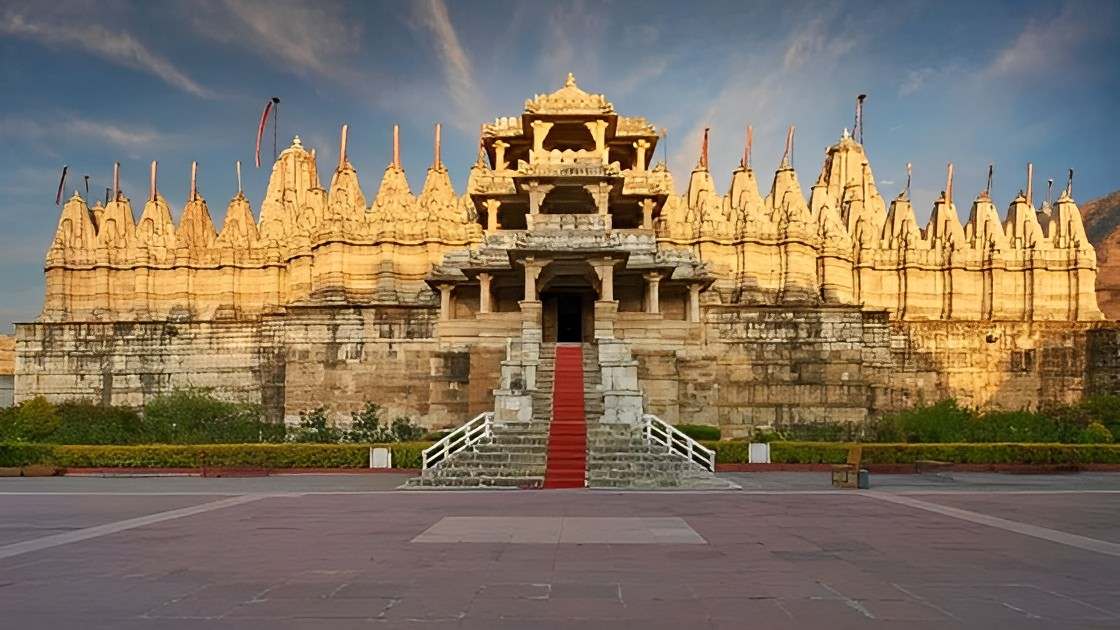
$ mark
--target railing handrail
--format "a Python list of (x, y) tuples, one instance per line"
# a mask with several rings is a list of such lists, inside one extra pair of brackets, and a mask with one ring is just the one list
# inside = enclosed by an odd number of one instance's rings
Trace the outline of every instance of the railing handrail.
[(715, 451), (706, 447), (668, 423), (651, 414), (644, 414), (643, 419), (644, 423), (643, 433), (647, 441), (655, 442), (665, 447), (667, 451), (685, 458), (692, 463), (696, 464), (711, 472), (715, 472)]
[(431, 446), (422, 451), (422, 465), (423, 469), (434, 467), (445, 461), (451, 455), (473, 446), (482, 440), (491, 437), (494, 412), (484, 412), (457, 428)]

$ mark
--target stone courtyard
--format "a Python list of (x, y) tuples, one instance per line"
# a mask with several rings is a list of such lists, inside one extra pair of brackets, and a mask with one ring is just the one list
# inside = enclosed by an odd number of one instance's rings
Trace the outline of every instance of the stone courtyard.
[(297, 475), (242, 479), (72, 477), (0, 480), (0, 604), (5, 626), (24, 628), (514, 628), (993, 628), (1120, 628), (1120, 542), (1114, 516), (1120, 508), (1120, 479), (1115, 474), (1039, 475), (875, 475), (871, 491), (833, 491), (825, 473), (725, 474), (744, 490), (707, 492), (564, 491), (503, 493), (464, 491), (400, 492), (401, 474)]

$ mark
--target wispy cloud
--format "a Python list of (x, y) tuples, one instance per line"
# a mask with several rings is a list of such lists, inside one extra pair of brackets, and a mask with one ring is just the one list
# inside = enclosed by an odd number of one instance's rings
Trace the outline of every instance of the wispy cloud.
[(358, 79), (358, 73), (350, 69), (348, 59), (359, 47), (362, 30), (357, 21), (348, 16), (341, 5), (333, 3), (299, 3), (288, 1), (250, 0), (212, 0), (188, 5), (193, 24), (199, 33), (227, 43), (233, 43), (262, 55), (299, 74), (320, 76), (340, 80)]
[(74, 114), (62, 114), (52, 118), (6, 117), (0, 118), (0, 135), (11, 138), (20, 138), (39, 145), (47, 153), (54, 154), (59, 147), (77, 140), (92, 142), (101, 142), (126, 151), (133, 157), (141, 151), (171, 141), (169, 136), (153, 129), (139, 126), (125, 126), (114, 122), (84, 118)]
[(214, 98), (216, 94), (196, 81), (169, 60), (151, 49), (126, 31), (111, 31), (106, 26), (88, 22), (78, 25), (71, 21), (56, 19), (37, 11), (34, 17), (11, 7), (0, 16), (0, 34), (29, 39), (54, 48), (72, 48), (84, 51), (116, 64), (153, 75), (173, 87), (203, 98)]
[(441, 61), (441, 69), (446, 85), (446, 89), (457, 110), (454, 124), (463, 131), (469, 132), (474, 130), (477, 123), (487, 118), (488, 114), (484, 106), (485, 100), (478, 85), (469, 55), (463, 47), (443, 0), (424, 0), (415, 4), (419, 22), (433, 34), (437, 53)]
[(1112, 23), (1116, 13), (1115, 5), (1104, 3), (1090, 7), (1085, 3), (1066, 2), (1059, 14), (1051, 19), (1031, 19), (1016, 38), (998, 53), (983, 73), (984, 78), (1014, 78), (1030, 75), (1040, 76), (1053, 72), (1075, 70), (1078, 64), (1073, 63), (1077, 50), (1096, 39), (1114, 36)]

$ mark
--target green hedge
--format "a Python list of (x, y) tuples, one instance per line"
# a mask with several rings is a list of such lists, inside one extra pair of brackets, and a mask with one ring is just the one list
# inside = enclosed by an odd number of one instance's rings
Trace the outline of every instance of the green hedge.
[(689, 437), (698, 440), (717, 440), (721, 439), (722, 435), (720, 428), (716, 426), (707, 425), (685, 424), (679, 424), (674, 427)]
[[(211, 445), (145, 445), (123, 446), (21, 444), (0, 444), (0, 467), (34, 464), (49, 464), (70, 468), (92, 467), (153, 468), (183, 468), (218, 467), (241, 468), (363, 468), (368, 466), (369, 445), (351, 444), (233, 444)], [(392, 450), (394, 468), (420, 468), (422, 450), (431, 444), (425, 442), (404, 442), (381, 445)]]
[[(909, 464), (921, 460), (933, 460), (964, 464), (1016, 464), (1041, 465), (1120, 464), (1120, 445), (991, 443), (893, 444), (862, 443), (774, 442), (771, 446), (771, 462), (776, 463), (813, 464), (836, 464), (845, 462), (849, 447), (862, 446), (862, 462), (866, 464)], [(735, 464), (748, 462), (748, 443), (741, 441), (704, 442), (716, 452), (717, 463)]]

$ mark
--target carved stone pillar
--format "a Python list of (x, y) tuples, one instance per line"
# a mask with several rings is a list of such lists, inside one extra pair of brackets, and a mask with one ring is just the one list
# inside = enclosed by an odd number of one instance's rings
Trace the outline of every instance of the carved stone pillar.
[(647, 283), (646, 304), (646, 311), (650, 314), (655, 314), (659, 313), (659, 285), (661, 278), (661, 274), (657, 272), (644, 273), (644, 277)]
[(651, 146), (650, 142), (644, 139), (641, 139), (633, 143), (633, 146), (636, 150), (637, 154), (637, 158), (633, 169), (638, 172), (644, 172), (646, 169), (646, 152)]
[(529, 213), (534, 215), (539, 213), (540, 207), (546, 195), (553, 189), (553, 185), (542, 184), (536, 181), (531, 181), (527, 186), (529, 197)]
[(493, 199), (487, 199), (483, 204), (487, 211), (487, 226), (486, 230), (488, 234), (492, 234), (500, 229), (499, 219), (498, 215), (501, 205), (500, 201)]
[(654, 228), (652, 215), (655, 203), (653, 199), (646, 198), (642, 200), (642, 229), (652, 230)]
[(585, 185), (584, 188), (592, 197), (596, 205), (598, 214), (603, 215), (609, 214), (609, 194), (612, 189), (612, 185), (600, 182), (601, 183)]
[(501, 140), (496, 140), (493, 144), (495, 152), (495, 171), (504, 171), (508, 169), (508, 165), (505, 159), (505, 151), (509, 146), (509, 144)]
[(479, 313), (491, 313), (491, 286), (492, 276), (488, 273), (479, 273), (478, 277), (480, 289)]
[(535, 120), (530, 123), (533, 134), (533, 151), (531, 156), (544, 155), (545, 150), (543, 144), (550, 130), (554, 125), (554, 123), (539, 120)]
[(618, 261), (610, 258), (594, 259), (588, 261), (593, 268), (599, 280), (600, 290), (599, 301), (614, 301), (613, 290), (613, 270)]
[(604, 120), (596, 120), (584, 123), (590, 132), (595, 142), (595, 152), (601, 156), (603, 164), (607, 164), (609, 160), (609, 155), (605, 143), (605, 133), (608, 123)]
[(525, 269), (524, 286), (524, 301), (538, 301), (536, 280), (543, 269), (550, 261), (544, 260), (538, 260), (532, 257), (528, 257), (521, 261)]
[(452, 319), (451, 305), (452, 291), (455, 285), (449, 284), (440, 284), (438, 287), (440, 291), (440, 296), (441, 300), (440, 305), (440, 321), (448, 321)]
[(697, 283), (689, 284), (689, 302), (688, 319), (692, 322), (700, 322), (700, 295), (701, 285)]

